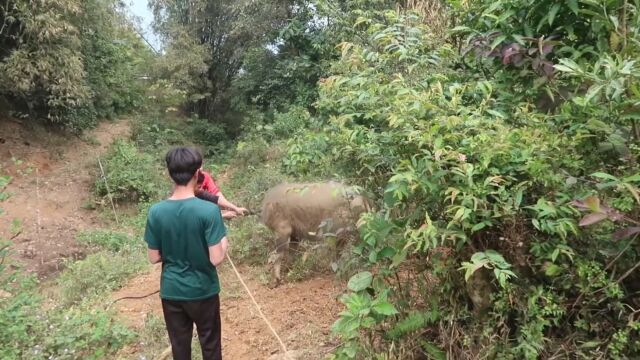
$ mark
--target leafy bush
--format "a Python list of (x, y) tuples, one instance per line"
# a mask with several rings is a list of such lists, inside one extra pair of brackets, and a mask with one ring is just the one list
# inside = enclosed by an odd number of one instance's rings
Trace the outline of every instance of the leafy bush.
[[(340, 359), (436, 357), (541, 358), (556, 356), (591, 358), (626, 358), (640, 356), (640, 336), (634, 294), (638, 289), (638, 277), (630, 278), (640, 258), (639, 252), (616, 238), (636, 234), (628, 228), (615, 237), (611, 234), (616, 226), (635, 225), (635, 209), (627, 217), (614, 212), (610, 206), (595, 206), (594, 193), (622, 211), (638, 207), (638, 169), (633, 154), (633, 124), (621, 109), (638, 100), (633, 85), (636, 69), (629, 56), (637, 50), (630, 45), (626, 52), (594, 60), (594, 53), (579, 47), (595, 34), (583, 33), (574, 50), (550, 54), (549, 44), (539, 39), (525, 51), (504, 39), (532, 41), (519, 32), (519, 14), (539, 14), (538, 29), (571, 16), (551, 13), (528, 2), (484, 1), (465, 9), (465, 25), (482, 27), (500, 19), (500, 32), (477, 33), (466, 27), (471, 35), (462, 53), (433, 37), (417, 17), (395, 11), (360, 11), (335, 15), (336, 24), (349, 23), (344, 32), (356, 32), (351, 41), (341, 44), (342, 59), (333, 63), (333, 76), (322, 81), (317, 106), (324, 131), (311, 130), (291, 141), (285, 164), (288, 173), (329, 175), (336, 172), (375, 195), (380, 213), (368, 214), (360, 220), (361, 240), (352, 253), (372, 270), (352, 277), (349, 292), (342, 300), (346, 307), (333, 329), (344, 341), (333, 356)], [(535, 106), (538, 98), (547, 92), (559, 97), (559, 90), (548, 84), (553, 75), (559, 86), (571, 87), (588, 80), (594, 84), (590, 92), (572, 94), (573, 100), (554, 109)], [(476, 14), (491, 14), (492, 21), (475, 24)], [(629, 21), (639, 21), (635, 9), (624, 7)], [(582, 218), (579, 204), (593, 212)], [(473, 65), (464, 57), (477, 54)], [(585, 14), (595, 16), (590, 3)], [(598, 222), (602, 227), (580, 228)], [(570, 52), (573, 60), (559, 60)], [(559, 12), (564, 5), (549, 4)], [(510, 58), (511, 51), (524, 58)], [(595, 25), (589, 31), (601, 31)]]
[(245, 217), (236, 219), (228, 223), (229, 233), (233, 243), (232, 252), (232, 257), (236, 260), (254, 265), (262, 265), (266, 263), (272, 242), (272, 235), (270, 231), (260, 223), (259, 219), (254, 216)]
[(156, 152), (154, 150), (171, 146), (183, 145), (188, 143), (187, 137), (176, 122), (172, 121), (167, 115), (150, 113), (152, 114), (146, 114), (133, 123), (132, 132), (132, 139), (140, 149)]
[(254, 167), (259, 166), (267, 161), (269, 146), (266, 140), (259, 136), (253, 135), (238, 142), (236, 148), (234, 158), (234, 162), (238, 167), (243, 168)]
[(122, 140), (117, 140), (110, 147), (104, 162), (102, 163), (105, 174), (106, 181), (100, 176), (95, 183), (95, 190), (97, 195), (103, 197), (111, 195), (114, 200), (127, 202), (154, 199), (158, 198), (162, 194), (162, 190), (166, 187), (160, 176), (161, 172), (158, 165), (150, 155), (139, 152), (135, 146), (130, 142)]
[[(19, 268), (14, 266), (7, 266), (7, 253), (5, 247), (0, 246), (0, 289), (3, 293), (0, 297), (0, 344), (0, 358), (9, 360), (28, 359), (44, 360), (53, 358), (62, 359), (97, 359), (110, 355), (134, 338), (135, 334), (124, 326), (114, 321), (108, 313), (101, 310), (91, 309), (90, 305), (83, 304), (78, 307), (44, 307), (37, 286), (35, 278), (22, 275)], [(101, 282), (101, 269), (95, 269), (93, 281)], [(78, 299), (85, 295), (79, 294)]]
[(74, 131), (80, 131), (95, 125), (98, 117), (109, 117), (133, 109), (139, 105), (142, 99), (142, 88), (136, 84), (140, 64), (148, 60), (150, 51), (134, 31), (123, 12), (118, 11), (118, 2), (111, 0), (63, 1), (38, 3), (22, 0), (18, 0), (0, 6), (4, 21), (0, 33), (0, 95), (10, 99), (15, 108), (31, 119), (45, 118), (50, 122)]
[(219, 156), (227, 151), (230, 146), (230, 141), (223, 125), (212, 123), (203, 119), (197, 118), (191, 118), (186, 122), (189, 130), (188, 138), (203, 148), (203, 156)]
[(274, 117), (273, 127), (273, 131), (276, 137), (287, 139), (292, 137), (296, 134), (309, 127), (310, 120), (310, 116), (308, 111), (304, 108), (300, 106), (291, 106), (286, 113), (276, 113)]
[(327, 169), (329, 165), (327, 153), (331, 150), (329, 146), (330, 136), (324, 132), (318, 132), (308, 131), (301, 135), (293, 138), (288, 143), (288, 151), (287, 155), (283, 160), (283, 165), (286, 172), (291, 175), (295, 175), (302, 177), (313, 175), (317, 176)]
[(0, 357), (7, 360), (28, 358), (42, 360), (54, 358), (61, 359), (98, 359), (112, 354), (134, 338), (136, 334), (124, 326), (116, 322), (104, 311), (85, 308), (55, 308), (45, 311), (41, 309), (41, 300), (32, 287), (29, 291), (18, 293), (12, 298), (0, 300), (0, 339), (3, 345), (0, 349)]

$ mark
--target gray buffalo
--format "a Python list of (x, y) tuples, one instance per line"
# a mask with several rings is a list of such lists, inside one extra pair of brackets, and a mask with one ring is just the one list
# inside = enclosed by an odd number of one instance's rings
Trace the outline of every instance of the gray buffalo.
[(262, 206), (262, 222), (276, 234), (276, 249), (270, 257), (269, 262), (272, 267), (272, 285), (277, 286), (281, 281), (281, 269), (282, 263), (287, 263), (289, 248), (296, 246), (304, 239), (315, 241), (319, 241), (328, 236), (334, 236), (337, 240), (337, 249), (341, 248), (349, 236), (354, 233), (358, 219), (363, 212), (370, 211), (370, 203), (366, 198), (360, 195), (351, 187), (335, 182), (318, 183), (294, 184), (289, 183), (281, 184), (272, 188), (266, 193)]

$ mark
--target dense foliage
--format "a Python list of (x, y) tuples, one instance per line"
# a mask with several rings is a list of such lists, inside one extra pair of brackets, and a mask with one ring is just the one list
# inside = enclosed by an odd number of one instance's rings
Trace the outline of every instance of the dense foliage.
[(141, 63), (150, 57), (150, 51), (134, 31), (132, 24), (123, 13), (118, 1), (110, 0), (94, 0), (84, 1), (72, 0), (38, 1), (13, 0), (4, 2), (0, 7), (0, 95), (12, 103), (13, 110), (34, 118), (42, 118), (73, 130), (80, 130), (92, 126), (98, 118), (113, 116), (140, 105), (142, 91), (135, 83)]
[(317, 118), (325, 122), (324, 129), (311, 131), (292, 141), (285, 165), (291, 172), (324, 175), (338, 171), (344, 179), (360, 185), (379, 201), (380, 212), (361, 218), (361, 239), (353, 253), (369, 271), (358, 274), (349, 284), (351, 292), (342, 299), (346, 308), (333, 330), (345, 340), (335, 358), (407, 358), (422, 353), (434, 358), (537, 358), (541, 357), (624, 358), (640, 355), (637, 293), (639, 287), (636, 227), (611, 234), (622, 226), (635, 224), (639, 202), (635, 125), (638, 102), (636, 63), (639, 19), (636, 4), (625, 1), (569, 1), (564, 5), (556, 2), (498, 1), (449, 3), (449, 16), (459, 19), (449, 38), (440, 37), (415, 12), (371, 10), (367, 1), (353, 1), (360, 9), (344, 15), (341, 11), (330, 14), (344, 21), (344, 31), (354, 35), (340, 45), (341, 59), (332, 63), (331, 76), (321, 81)]
[[(244, 50), (232, 81), (223, 86), (231, 96), (240, 95), (244, 131), (237, 146), (236, 166), (265, 162), (268, 150), (289, 139), (281, 170), (299, 179), (338, 177), (357, 186), (377, 201), (379, 211), (360, 219), (361, 238), (341, 272), (360, 270), (349, 282), (349, 292), (342, 300), (346, 307), (333, 329), (343, 342), (333, 356), (337, 358), (549, 358), (553, 357), (626, 358), (640, 355), (637, 294), (640, 289), (637, 213), (639, 202), (637, 157), (639, 92), (637, 88), (640, 15), (636, 1), (579, 0), (562, 2), (519, 0), (479, 1), (474, 2), (353, 0), (339, 1), (292, 2), (286, 23), (271, 22), (279, 31), (276, 37), (267, 36)], [(180, 68), (212, 72), (210, 49), (191, 65)], [(187, 31), (194, 54), (207, 42)], [(208, 91), (184, 88), (185, 92), (216, 102)]]
[[(274, 1), (153, 0), (157, 28), (165, 40), (165, 51), (153, 72), (155, 82), (148, 89), (149, 103), (156, 111), (134, 124), (133, 142), (116, 142), (105, 160), (106, 179), (96, 180), (97, 195), (117, 200), (156, 200), (168, 186), (150, 174), (158, 174), (157, 156), (169, 146), (188, 143), (202, 145), (209, 160), (205, 166), (216, 171), (221, 159), (233, 158), (227, 194), (255, 210), (264, 191), (279, 181), (336, 178), (358, 186), (376, 202), (377, 211), (364, 215), (359, 222), (360, 235), (338, 270), (351, 275), (342, 313), (332, 329), (342, 342), (332, 356), (337, 359), (446, 358), (536, 359), (541, 358), (640, 358), (640, 256), (637, 238), (640, 233), (639, 110), (640, 1), (632, 0), (492, 0), (464, 1), (414, 0)], [(140, 89), (126, 85), (144, 58), (134, 47), (122, 47), (117, 38), (134, 41), (114, 2), (59, 0), (48, 2), (9, 2), (0, 31), (0, 94), (71, 127), (84, 127), (97, 116), (109, 116), (136, 105)], [(103, 269), (109, 281), (94, 291), (105, 291), (136, 269), (112, 270), (102, 254), (74, 266), (61, 281), (68, 284), (65, 300), (73, 304), (92, 282), (74, 280), (92, 268)], [(95, 233), (84, 241), (126, 255), (128, 236)], [(244, 219), (230, 227), (242, 239), (270, 237), (253, 219)], [(236, 253), (259, 263), (268, 256), (257, 241), (238, 241)], [(129, 336), (110, 326), (105, 332), (117, 344)], [(21, 334), (20, 349), (31, 349), (34, 342)], [(103, 342), (87, 345), (110, 352)], [(27, 333), (14, 325), (9, 331)], [(29, 317), (15, 323), (32, 324)]]

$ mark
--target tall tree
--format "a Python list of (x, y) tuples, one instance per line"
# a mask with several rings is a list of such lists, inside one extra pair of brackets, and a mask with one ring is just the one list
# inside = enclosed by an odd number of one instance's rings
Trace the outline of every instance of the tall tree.
[[(289, 15), (288, 10), (289, 1), (284, 0), (272, 1), (263, 0), (257, 1), (244, 0), (232, 2), (217, 0), (151, 0), (151, 6), (156, 17), (155, 27), (168, 44), (166, 61), (173, 59), (175, 63), (166, 65), (169, 74), (177, 85), (192, 94), (189, 108), (200, 116), (215, 120), (223, 116), (230, 110), (231, 102), (228, 92), (235, 77), (240, 71), (247, 53), (252, 47), (264, 45), (271, 34), (282, 26)], [(191, 59), (186, 64), (184, 59)], [(206, 69), (200, 65), (206, 64)], [(191, 70), (185, 72), (186, 67)]]
[(49, 121), (78, 131), (94, 124), (97, 118), (108, 116), (134, 107), (141, 96), (141, 90), (135, 86), (136, 61), (143, 58), (150, 52), (135, 33), (133, 26), (124, 13), (120, 2), (116, 0), (59, 0), (43, 1), (9, 0), (0, 4), (0, 96), (8, 99), (19, 112), (26, 113), (32, 118), (45, 118)]

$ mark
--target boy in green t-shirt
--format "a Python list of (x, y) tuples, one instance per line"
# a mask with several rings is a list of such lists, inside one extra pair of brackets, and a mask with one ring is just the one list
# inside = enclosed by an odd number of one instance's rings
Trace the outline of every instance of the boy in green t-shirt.
[(144, 237), (148, 245), (148, 255), (151, 263), (163, 262), (160, 289), (163, 311), (174, 359), (179, 360), (191, 360), (191, 339), (194, 322), (196, 325), (204, 360), (221, 359), (221, 328), (219, 295), (220, 285), (216, 268), (224, 259), (228, 246), (225, 228), (218, 205), (196, 198), (194, 193), (203, 157), (196, 149), (180, 147), (167, 152), (166, 159), (168, 172), (175, 184), (175, 189), (171, 197), (152, 206), (149, 210)]

